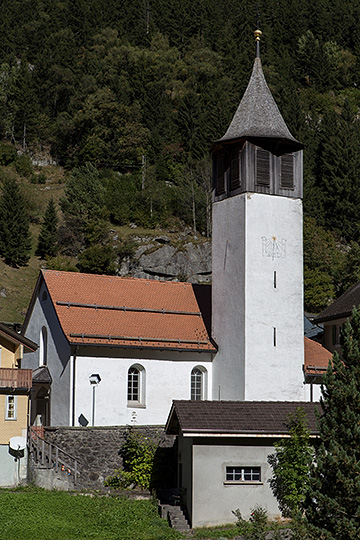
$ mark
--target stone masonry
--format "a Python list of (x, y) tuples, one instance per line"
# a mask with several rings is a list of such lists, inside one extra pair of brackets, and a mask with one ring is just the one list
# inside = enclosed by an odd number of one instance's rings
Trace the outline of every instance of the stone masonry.
[[(124, 442), (128, 426), (114, 427), (45, 427), (45, 440), (57, 446), (78, 460), (78, 468), (80, 475), (78, 487), (89, 489), (104, 489), (104, 482), (107, 477), (113, 475), (115, 470), (122, 467), (122, 459), (120, 455), (120, 450)], [(163, 428), (156, 426), (137, 426), (131, 429), (139, 431), (147, 437), (155, 441), (163, 452), (170, 455), (170, 459), (177, 455), (171, 451), (175, 442), (175, 437), (165, 435)]]

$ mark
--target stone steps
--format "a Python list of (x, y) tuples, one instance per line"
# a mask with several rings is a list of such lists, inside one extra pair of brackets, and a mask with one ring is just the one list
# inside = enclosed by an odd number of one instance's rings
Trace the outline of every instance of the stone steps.
[(161, 505), (161, 515), (163, 518), (167, 518), (172, 528), (181, 532), (189, 531), (190, 527), (188, 522), (182, 509), (181, 506), (176, 506), (165, 504)]

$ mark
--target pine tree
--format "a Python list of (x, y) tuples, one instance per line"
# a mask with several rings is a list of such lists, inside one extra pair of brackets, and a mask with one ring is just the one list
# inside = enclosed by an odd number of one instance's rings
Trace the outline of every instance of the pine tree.
[(324, 378), (323, 397), (321, 401), (322, 414), (319, 420), (320, 439), (321, 443), (316, 453), (315, 463), (310, 472), (308, 496), (305, 503), (305, 514), (315, 538), (325, 538), (331, 540), (358, 540), (360, 536), (360, 308), (354, 308), (351, 319), (345, 323), (341, 338), (342, 348), (342, 360), (336, 352)]
[(58, 219), (55, 204), (53, 198), (51, 198), (48, 204), (45, 212), (42, 226), (39, 234), (38, 243), (36, 254), (44, 259), (47, 256), (53, 257), (57, 254), (58, 248)]
[(0, 200), (0, 254), (4, 259), (7, 264), (16, 267), (25, 265), (30, 258), (31, 242), (31, 237), (29, 229), (29, 218), (27, 213), (25, 201), (15, 180), (11, 179), (4, 179), (2, 193)]

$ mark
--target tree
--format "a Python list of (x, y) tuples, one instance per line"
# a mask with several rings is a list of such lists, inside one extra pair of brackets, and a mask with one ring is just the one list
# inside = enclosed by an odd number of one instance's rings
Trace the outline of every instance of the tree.
[(116, 273), (115, 262), (116, 254), (111, 246), (94, 245), (85, 249), (79, 256), (78, 269), (79, 267), (80, 272), (99, 274), (113, 275)]
[(55, 204), (53, 198), (51, 198), (47, 206), (44, 217), (42, 226), (39, 235), (38, 241), (38, 245), (36, 253), (39, 257), (45, 258), (46, 256), (53, 257), (57, 254), (58, 248), (58, 219)]
[(309, 469), (313, 456), (313, 450), (309, 441), (309, 432), (306, 425), (306, 420), (305, 413), (302, 407), (298, 407), (294, 415), (290, 415), (288, 424), (289, 428), (290, 438), (275, 443), (276, 448), (275, 453), (269, 456), (268, 461), (273, 470), (273, 477), (270, 481), (270, 486), (275, 496), (278, 501), (280, 509), (284, 517), (294, 517), (299, 510), (304, 500), (308, 484), (308, 475)]
[(323, 394), (321, 401), (321, 415), (319, 419), (319, 427), (321, 444), (316, 452), (315, 463), (310, 472), (308, 495), (305, 502), (305, 515), (315, 537), (333, 540), (358, 540), (360, 536), (360, 309), (354, 308), (351, 319), (347, 319), (341, 336), (342, 358), (335, 352), (324, 379)]
[(3, 183), (2, 192), (0, 199), (0, 255), (4, 258), (5, 262), (11, 266), (17, 267), (26, 265), (30, 257), (31, 243), (31, 237), (29, 229), (29, 218), (27, 213), (25, 201), (15, 180), (11, 179), (5, 179)]

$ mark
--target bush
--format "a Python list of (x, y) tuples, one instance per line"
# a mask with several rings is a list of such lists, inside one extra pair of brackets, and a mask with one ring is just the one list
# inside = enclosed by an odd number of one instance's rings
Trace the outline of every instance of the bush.
[(115, 260), (116, 254), (111, 246), (94, 245), (85, 249), (79, 256), (79, 261), (77, 265), (80, 272), (100, 274), (114, 275), (116, 271), (115, 266)]
[(247, 521), (243, 518), (239, 509), (236, 509), (233, 513), (237, 518), (237, 522), (236, 524), (239, 530), (239, 533), (247, 540), (265, 540), (266, 533), (268, 529), (268, 517), (266, 509), (258, 505), (253, 509), (251, 511), (251, 515), (249, 521)]
[(0, 165), (5, 166), (6, 166), (14, 162), (17, 156), (16, 150), (14, 146), (12, 144), (5, 142), (1, 141), (0, 144)]
[(106, 479), (105, 486), (116, 488), (124, 488), (139, 487), (143, 489), (150, 489), (156, 449), (157, 445), (152, 441), (142, 434), (135, 431), (130, 427), (126, 436), (126, 440), (120, 452), (123, 460), (123, 469), (119, 469), (115, 471), (115, 475)]
[(27, 154), (22, 153), (24, 154), (20, 154), (16, 157), (15, 164), (17, 172), (22, 176), (30, 179), (33, 175), (33, 168), (30, 156)]

